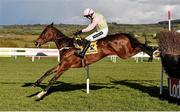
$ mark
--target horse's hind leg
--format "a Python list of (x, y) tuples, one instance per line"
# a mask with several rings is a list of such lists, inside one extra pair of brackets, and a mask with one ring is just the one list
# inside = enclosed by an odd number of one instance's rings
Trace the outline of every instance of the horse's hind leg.
[(148, 62), (152, 62), (153, 60), (153, 56), (150, 56), (148, 60)]
[(33, 87), (37, 86), (48, 76), (56, 72), (57, 70), (57, 66), (54, 67), (50, 69), (43, 75), (32, 85)]

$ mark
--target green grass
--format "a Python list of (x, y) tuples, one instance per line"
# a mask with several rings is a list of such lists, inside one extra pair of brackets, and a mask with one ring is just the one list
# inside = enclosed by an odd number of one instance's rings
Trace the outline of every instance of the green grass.
[[(52, 88), (50, 94), (46, 96), (42, 101), (36, 102), (34, 97), (29, 98), (28, 96), (33, 94), (42, 90), (42, 87), (44, 87), (52, 76), (48, 78), (44, 81), (40, 87), (33, 88), (31, 87), (23, 87), (23, 85), (34, 82), (38, 78), (47, 70), (57, 64), (57, 59), (53, 58), (37, 60), (32, 63), (30, 58), (20, 58), (18, 57), (17, 61), (13, 58), (0, 58), (0, 99), (1, 99), (0, 106), (0, 110), (38, 110), (36, 111), (45, 110), (64, 110), (68, 111), (75, 110), (79, 111), (82, 110), (113, 110), (111, 111), (120, 110), (180, 110), (180, 107), (173, 103), (168, 103), (167, 97), (163, 100), (159, 98), (159, 81), (160, 65), (159, 61), (155, 61), (151, 63), (145, 62), (135, 63), (135, 61), (131, 59), (127, 60), (120, 60), (116, 63), (110, 62), (108, 58), (106, 58), (90, 66), (90, 73), (91, 77), (90, 82), (90, 94), (85, 93), (86, 89), (85, 70), (83, 69), (71, 69), (63, 74), (57, 82)], [(167, 84), (166, 78), (164, 78), (165, 84)]]

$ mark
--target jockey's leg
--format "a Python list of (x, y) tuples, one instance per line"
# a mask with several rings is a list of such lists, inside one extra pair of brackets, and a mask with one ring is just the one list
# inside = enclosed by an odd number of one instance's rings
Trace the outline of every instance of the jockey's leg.
[(108, 32), (108, 28), (104, 28), (106, 29), (103, 29), (99, 31), (95, 32), (87, 37), (86, 38), (87, 40), (94, 41), (101, 39), (107, 36)]
[(108, 28), (106, 28), (97, 32), (95, 32), (84, 39), (81, 41), (83, 41), (83, 45), (84, 49), (83, 47), (82, 53), (81, 51), (77, 56), (78, 56), (82, 58), (84, 58), (85, 54), (88, 49), (90, 45), (91, 41), (95, 41), (102, 38), (106, 37), (106, 36), (108, 32)]
[(91, 42), (85, 39), (83, 39), (81, 40), (81, 44), (83, 47), (82, 53), (81, 50), (78, 49), (75, 53), (75, 55), (80, 57), (83, 58), (84, 58), (85, 54), (89, 47)]
[(78, 56), (82, 58), (84, 58), (85, 54), (88, 49), (90, 45), (91, 41), (85, 39), (81, 40), (83, 41), (83, 48), (82, 52), (80, 52)]

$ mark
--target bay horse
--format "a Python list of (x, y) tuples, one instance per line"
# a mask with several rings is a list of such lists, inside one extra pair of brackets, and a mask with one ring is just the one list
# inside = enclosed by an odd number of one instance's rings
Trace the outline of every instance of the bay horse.
[[(58, 64), (54, 67), (49, 70), (32, 85), (34, 86), (38, 86), (45, 78), (51, 74), (55, 73), (54, 77), (50, 80), (48, 84), (43, 91), (36, 95), (40, 100), (48, 91), (50, 87), (63, 73), (64, 72), (70, 68), (79, 68), (83, 67), (82, 60), (80, 57), (78, 57), (74, 54), (76, 50), (74, 43), (75, 39), (73, 38), (68, 37), (65, 35), (63, 33), (53, 26), (53, 23), (46, 27), (40, 35), (35, 42), (35, 47), (39, 47), (44, 44), (51, 41), (54, 41), (57, 47), (60, 51), (60, 63)], [(109, 35), (106, 37), (97, 41), (97, 45), (98, 53), (94, 54), (86, 55), (83, 60), (85, 65), (89, 65), (96, 62), (105, 57), (109, 55), (116, 55), (123, 59), (127, 59), (133, 56), (142, 51), (146, 52), (146, 53), (151, 55), (153, 53), (148, 51), (149, 47), (146, 45), (141, 43), (135, 38), (132, 35), (124, 33), (118, 33), (120, 34)]]

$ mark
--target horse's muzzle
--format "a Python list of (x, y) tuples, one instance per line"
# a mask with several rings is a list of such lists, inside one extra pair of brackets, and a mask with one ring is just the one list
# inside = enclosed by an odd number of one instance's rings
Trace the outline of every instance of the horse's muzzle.
[(40, 45), (36, 40), (34, 43), (37, 48), (41, 47), (40, 46)]

